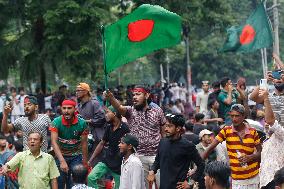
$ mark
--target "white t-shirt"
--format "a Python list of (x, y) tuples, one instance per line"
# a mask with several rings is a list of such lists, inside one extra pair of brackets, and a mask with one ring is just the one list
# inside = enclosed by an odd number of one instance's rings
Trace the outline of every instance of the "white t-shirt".
[(200, 91), (197, 95), (196, 102), (196, 106), (199, 106), (200, 107), (199, 112), (200, 113), (202, 113), (206, 115), (206, 114), (208, 110), (208, 100), (209, 92), (205, 93), (203, 90), (201, 93)]
[(12, 101), (11, 99), (13, 106), (13, 108), (11, 114), (13, 116), (18, 116), (22, 115), (21, 112), (20, 102), (17, 97), (13, 98), (11, 96)]
[(174, 102), (178, 99), (180, 99), (180, 87), (178, 86), (173, 86), (175, 87), (171, 87), (170, 90), (172, 92), (173, 96), (172, 97), (172, 101), (174, 101)]
[(52, 97), (53, 96), (48, 96), (44, 98), (45, 102), (45, 109), (52, 109), (51, 105)]
[(186, 102), (186, 96), (187, 92), (186, 88), (180, 88), (180, 99), (184, 102)]
[(20, 111), (20, 115), (25, 115), (24, 108), (24, 100), (27, 95), (22, 95), (24, 96), (18, 95), (17, 94), (17, 98), (16, 96), (17, 100), (19, 100)]
[(3, 112), (4, 106), (4, 101), (0, 96), (0, 113)]

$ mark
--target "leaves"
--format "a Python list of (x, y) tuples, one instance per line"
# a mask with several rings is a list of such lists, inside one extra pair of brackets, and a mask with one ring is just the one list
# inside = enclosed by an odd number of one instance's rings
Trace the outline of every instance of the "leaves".
[[(63, 80), (73, 83), (82, 80), (90, 81), (94, 80), (98, 83), (103, 84), (103, 73), (101, 39), (101, 25), (106, 25), (114, 22), (130, 12), (138, 6), (144, 3), (157, 4), (180, 15), (185, 25), (190, 27), (189, 38), (190, 61), (192, 68), (192, 75), (193, 83), (199, 85), (202, 80), (217, 80), (224, 76), (231, 76), (235, 81), (238, 76), (245, 76), (251, 84), (255, 84), (255, 79), (262, 77), (260, 52), (248, 54), (236, 54), (232, 53), (218, 54), (217, 50), (223, 45), (227, 28), (233, 25), (238, 25), (244, 21), (253, 9), (256, 1), (230, 0), (193, 0), (189, 1), (173, 0), (135, 0), (131, 1), (97, 0), (63, 0), (59, 1), (53, 0), (44, 1), (40, 0), (24, 0), (18, 1), (0, 0), (0, 56), (1, 60), (0, 79), (8, 78), (9, 68), (18, 69), (22, 82), (27, 84), (31, 81), (40, 81), (40, 68), (44, 68), (47, 76), (47, 81), (53, 84), (55, 80), (55, 73)], [(186, 78), (186, 59), (185, 42), (175, 47), (158, 51), (122, 68), (111, 75), (110, 81), (113, 85), (117, 84), (119, 72), (123, 84), (140, 83), (138, 82), (151, 83), (160, 79), (160, 63), (166, 71), (167, 54), (170, 62), (170, 77), (172, 81), (178, 81), (181, 76)], [(280, 35), (283, 28), (283, 17), (280, 16)], [(269, 7), (271, 2), (267, 1)], [(269, 49), (269, 56), (272, 49)], [(280, 7), (280, 12), (284, 10)]]

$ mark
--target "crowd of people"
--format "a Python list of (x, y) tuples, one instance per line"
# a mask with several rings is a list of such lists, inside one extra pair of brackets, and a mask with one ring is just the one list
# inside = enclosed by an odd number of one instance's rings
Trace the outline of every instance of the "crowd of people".
[(202, 81), (201, 90), (195, 95), (190, 96), (184, 85), (156, 83), (154, 86), (136, 85), (125, 87), (121, 86), (104, 90), (99, 88), (93, 92), (87, 83), (79, 83), (74, 93), (69, 92), (66, 85), (60, 86), (58, 91), (44, 95), (39, 91), (36, 95), (26, 94), (24, 88), (19, 88), (18, 95), (16, 88), (11, 88), (10, 93), (2, 91), (0, 99), (1, 130), (0, 139), (0, 189), (4, 188), (39, 189), (45, 188), (60, 189), (100, 188), (131, 189), (150, 189), (154, 188), (169, 189), (198, 189), (268, 189), (284, 187), (284, 154), (282, 150), (284, 135), (284, 72), (278, 70), (280, 77), (276, 77), (269, 71), (266, 77), (276, 88), (269, 92), (267, 87), (257, 86), (251, 91), (247, 90), (245, 78), (240, 78), (235, 84), (228, 76), (214, 82)]

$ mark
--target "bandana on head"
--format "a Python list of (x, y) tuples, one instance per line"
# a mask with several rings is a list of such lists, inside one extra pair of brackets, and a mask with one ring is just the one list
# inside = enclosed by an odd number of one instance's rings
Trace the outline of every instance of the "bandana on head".
[(65, 100), (62, 102), (62, 106), (66, 105), (70, 105), (76, 107), (76, 102), (73, 100)]
[(35, 105), (38, 105), (38, 102), (36, 97), (32, 96), (26, 96), (24, 99), (24, 103), (26, 104), (27, 103), (31, 103)]
[(145, 94), (149, 92), (144, 88), (135, 88), (131, 91), (134, 92), (138, 92), (145, 93)]

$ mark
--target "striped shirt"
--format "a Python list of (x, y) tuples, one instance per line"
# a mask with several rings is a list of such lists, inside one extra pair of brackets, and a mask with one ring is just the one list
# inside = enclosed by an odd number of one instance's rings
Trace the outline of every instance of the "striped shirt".
[(248, 167), (241, 166), (237, 156), (237, 150), (241, 153), (246, 155), (250, 155), (254, 153), (255, 149), (256, 146), (260, 144), (260, 140), (257, 131), (253, 128), (252, 128), (247, 125), (246, 126), (245, 131), (245, 135), (242, 139), (237, 132), (233, 126), (227, 126), (220, 131), (216, 138), (220, 143), (224, 141), (226, 141), (226, 145), (228, 153), (232, 175), (231, 175), (234, 180), (241, 180), (253, 178), (255, 176), (259, 173), (259, 162), (257, 161), (253, 162), (249, 162), (247, 163)]
[(272, 107), (272, 109), (275, 115), (277, 120), (280, 124), (282, 126), (284, 126), (284, 110), (283, 112), (284, 106), (284, 94), (277, 95), (276, 93), (270, 93), (269, 96), (269, 101)]
[(14, 124), (13, 124), (15, 128), (17, 128), (23, 131), (23, 140), (24, 150), (28, 150), (28, 134), (33, 131), (39, 132), (42, 134), (43, 138), (43, 143), (41, 149), (43, 152), (47, 152), (48, 144), (47, 137), (47, 133), (49, 126), (51, 123), (51, 121), (49, 117), (45, 114), (38, 114), (36, 119), (35, 119), (31, 121), (27, 118), (29, 117), (21, 117), (15, 120)]

